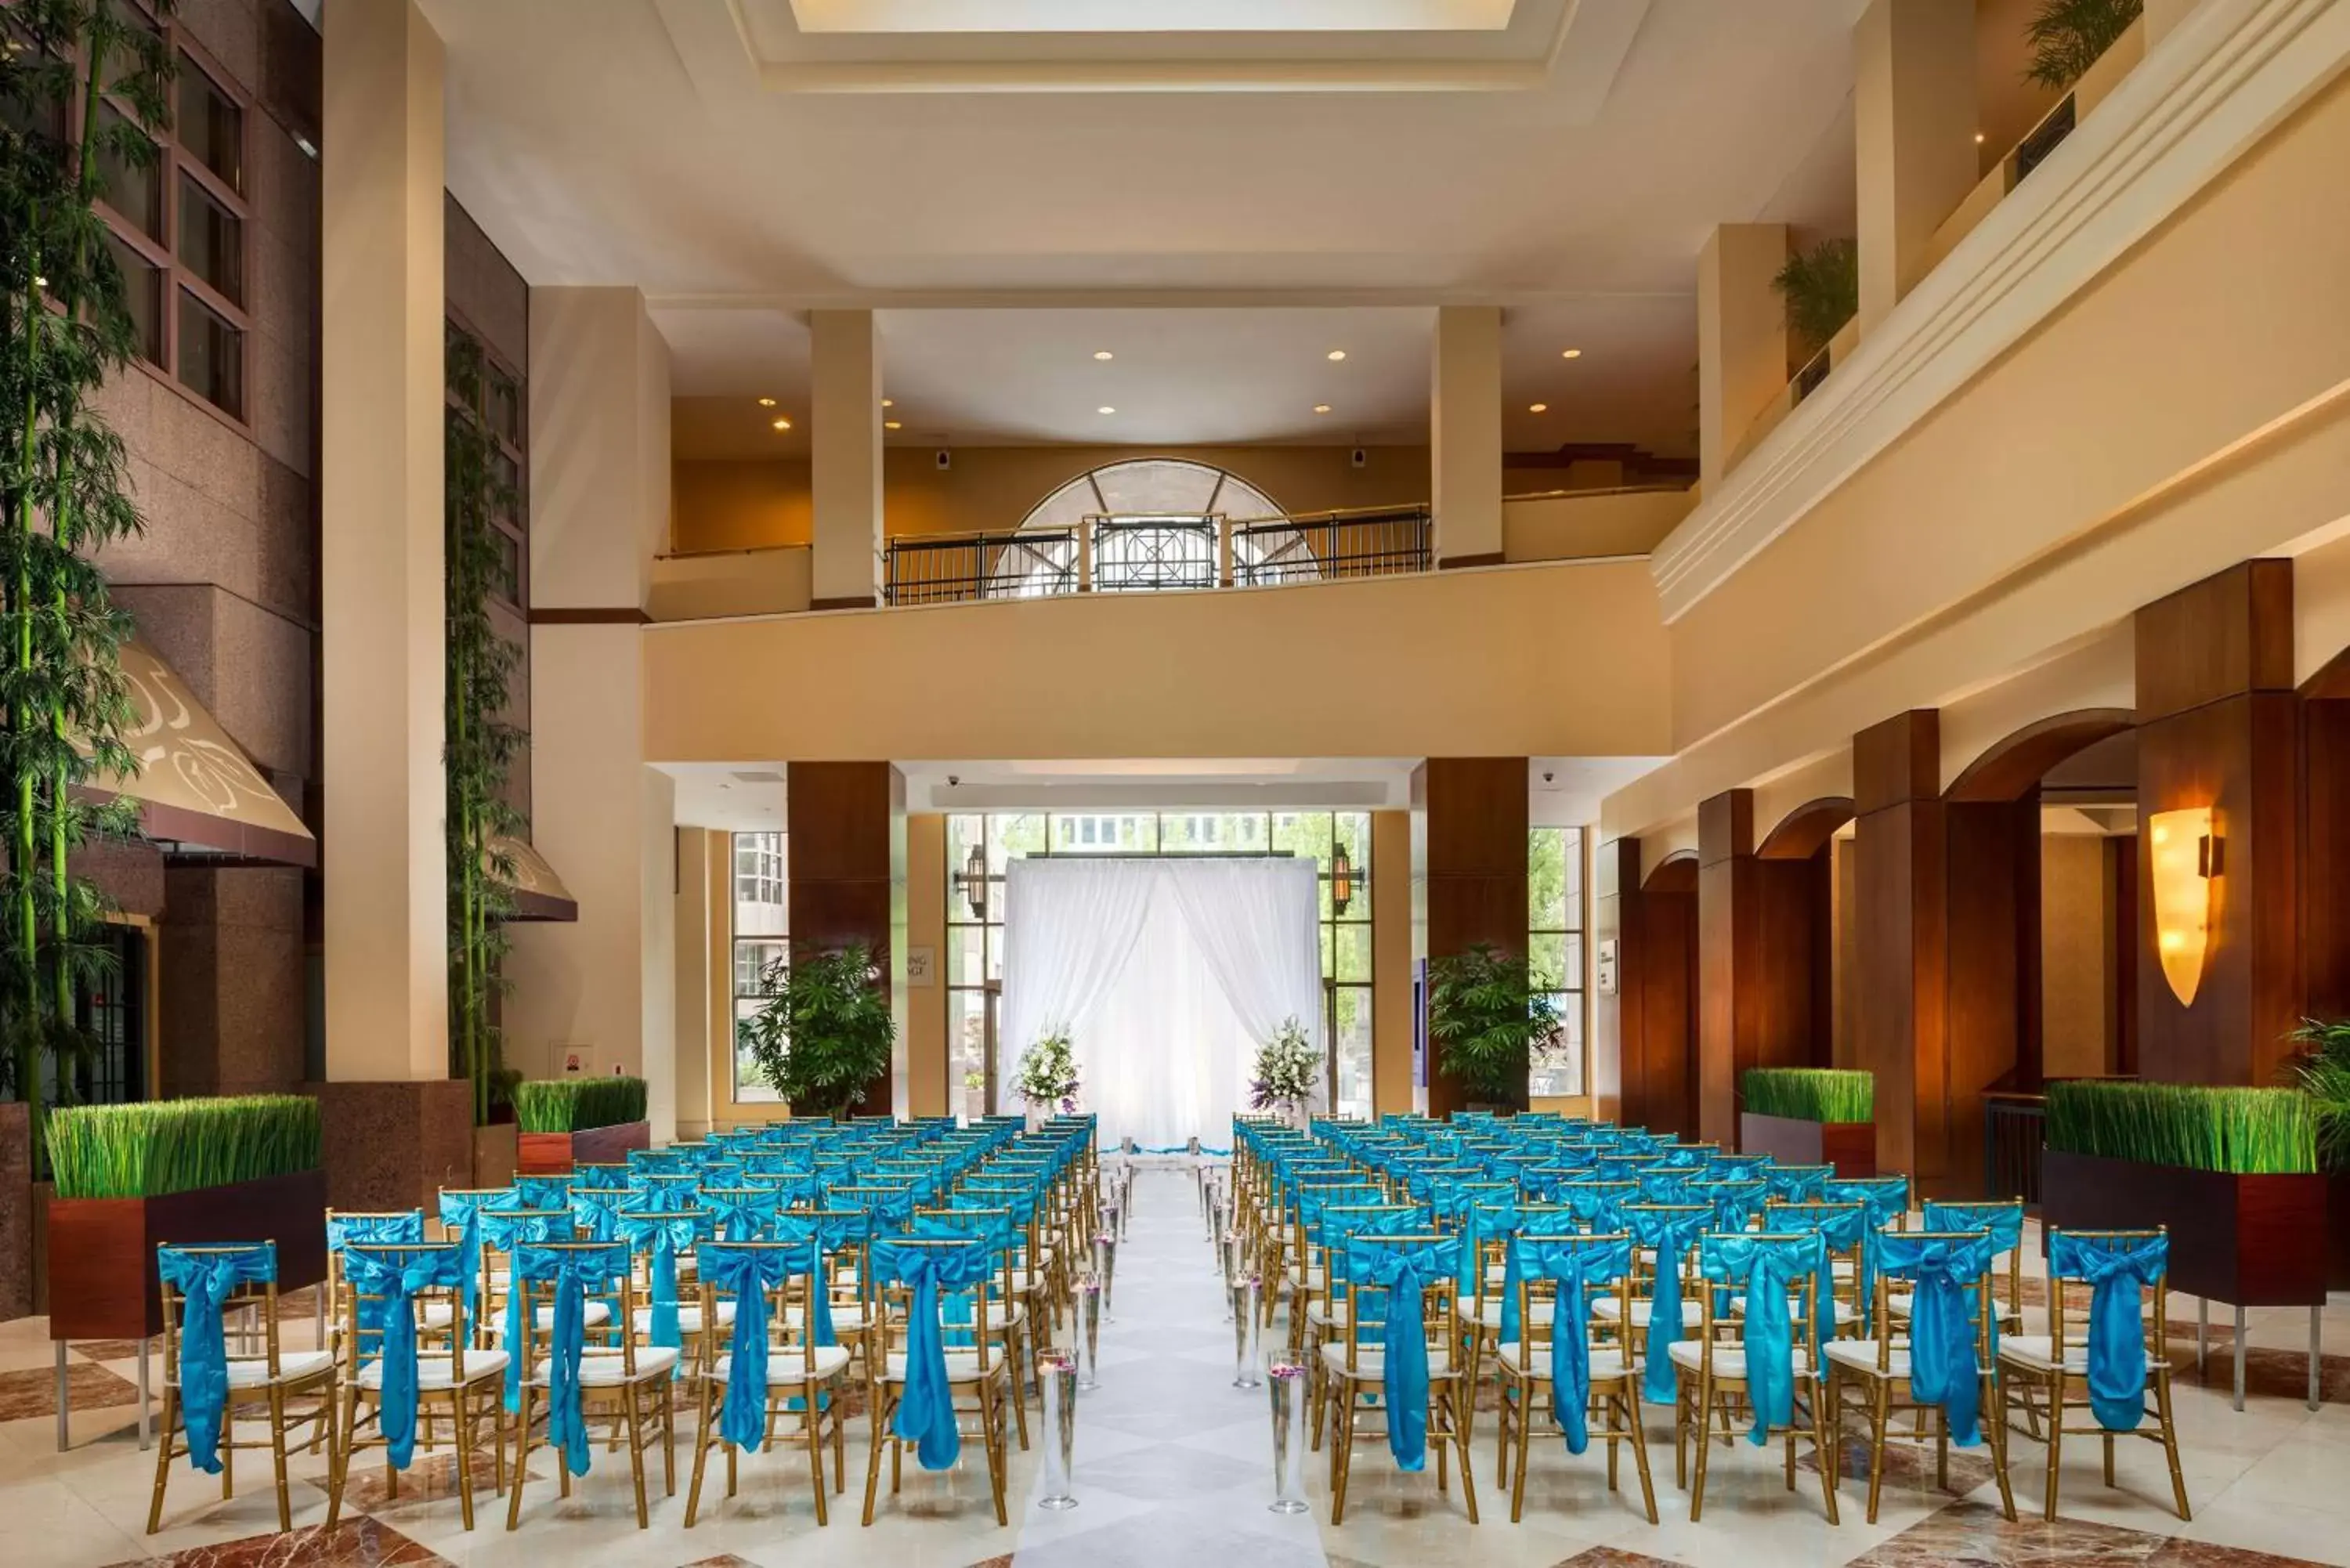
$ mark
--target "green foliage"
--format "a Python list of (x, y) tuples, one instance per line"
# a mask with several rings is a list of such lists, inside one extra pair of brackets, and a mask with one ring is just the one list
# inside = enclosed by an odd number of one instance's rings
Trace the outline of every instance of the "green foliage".
[(321, 1132), (317, 1101), (302, 1096), (255, 1096), (63, 1108), (51, 1118), (49, 1151), (57, 1198), (152, 1198), (317, 1168), (321, 1163)]
[(1857, 242), (1841, 238), (1824, 240), (1808, 250), (1793, 253), (1773, 280), (1773, 287), (1783, 296), (1788, 327), (1801, 346), (1802, 357), (1807, 359), (1826, 345), (1857, 312), (1858, 301)]
[(643, 1078), (625, 1075), (581, 1076), (554, 1080), (523, 1080), (514, 1085), (511, 1096), (520, 1131), (530, 1133), (574, 1132), (646, 1120), (647, 1087)]
[(2141, 15), (2142, 0), (2044, 0), (2026, 32), (2033, 55), (2025, 73), (2026, 79), (2060, 91), (2067, 89), (2101, 57)]
[(2350, 1170), (2350, 1022), (2305, 1020), (2293, 1037), (2305, 1047), (2289, 1064), (2288, 1071), (2308, 1099), (2318, 1122), (2320, 1154), (2328, 1168)]
[(2241, 1174), (2306, 1172), (2317, 1169), (2318, 1113), (2310, 1097), (2296, 1089), (2228, 1088), (2129, 1080), (2093, 1079), (2054, 1082), (2048, 1085), (2045, 1138), (2050, 1149), (2147, 1163)]
[(1081, 1085), (1070, 1038), (1065, 1031), (1052, 1030), (1038, 1038), (1020, 1057), (1015, 1073), (1014, 1092), (1030, 1105), (1048, 1107), (1057, 1104), (1064, 1114), (1074, 1114)]
[[(139, 764), (122, 738), (135, 713), (118, 653), (130, 630), (91, 556), (143, 526), (128, 488), (123, 443), (89, 403), (110, 375), (125, 369), (140, 348), (122, 280), (95, 203), (109, 193), (109, 171), (151, 166), (158, 149), (142, 129), (166, 124), (172, 61), (160, 37), (128, 7), (104, 0), (13, 0), (0, 57), (0, 835), (8, 869), (0, 883), (0, 1023), (12, 1092), (30, 1103), (36, 1166), (45, 1137), (44, 1076), (62, 1101), (72, 1098), (77, 1071), (97, 1044), (76, 1021), (75, 997), (111, 964), (99, 936), (109, 904), (94, 885), (69, 871), (70, 856), (84, 842), (136, 832), (136, 807), (120, 798), (95, 806), (77, 797), (78, 788), (102, 775), (133, 776)], [(103, 100), (124, 111), (110, 122), (98, 112)]]
[(492, 1003), (503, 986), (502, 961), (508, 946), (504, 920), (511, 912), (512, 860), (494, 851), (495, 840), (523, 832), (525, 821), (505, 796), (507, 775), (525, 742), (521, 731), (503, 720), (521, 649), (496, 630), (489, 613), (490, 598), (503, 580), (502, 535), (493, 521), (515, 504), (515, 487), (503, 476), (489, 424), (490, 375), (482, 345), (468, 334), (451, 327), (446, 336), (447, 381), (453, 400), (446, 414), (444, 506), (445, 773), (451, 1070), (472, 1082), (475, 1123), (487, 1123), (499, 1074), (501, 1037)]
[(1562, 1024), (1556, 1007), (1535, 983), (1526, 959), (1480, 942), (1461, 952), (1430, 961), (1430, 1034), (1440, 1046), (1439, 1067), (1480, 1103), (1515, 1106), (1524, 1103), (1530, 1065), (1536, 1055), (1557, 1048)]
[(1752, 1114), (1827, 1123), (1862, 1123), (1873, 1120), (1873, 1075), (1866, 1071), (1774, 1068), (1748, 1070), (1741, 1078), (1742, 1109)]
[(888, 1074), (897, 1032), (882, 975), (867, 947), (856, 945), (836, 951), (800, 949), (789, 961), (775, 960), (763, 971), (761, 990), (768, 997), (757, 1012), (738, 1022), (738, 1043), (796, 1116), (837, 1117), (860, 1104), (869, 1085)]

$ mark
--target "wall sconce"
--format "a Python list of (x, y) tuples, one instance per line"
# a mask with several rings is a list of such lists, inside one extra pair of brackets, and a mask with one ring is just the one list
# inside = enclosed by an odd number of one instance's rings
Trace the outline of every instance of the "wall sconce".
[(989, 884), (987, 858), (983, 846), (975, 844), (969, 850), (964, 867), (956, 877), (972, 918), (983, 921), (987, 915)]
[(2157, 950), (2167, 981), (2182, 1006), (2191, 1006), (2198, 990), (2209, 943), (2211, 881), (2220, 872), (2220, 842), (2212, 832), (2213, 814), (2209, 806), (2157, 812), (2147, 817)]
[(1333, 913), (1338, 916), (1345, 915), (1354, 893), (1354, 872), (1347, 851), (1342, 843), (1334, 849), (1330, 873)]

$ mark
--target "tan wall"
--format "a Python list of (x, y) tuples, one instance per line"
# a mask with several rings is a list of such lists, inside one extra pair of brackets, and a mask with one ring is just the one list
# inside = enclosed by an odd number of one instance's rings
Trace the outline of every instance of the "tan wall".
[[(1154, 456), (1183, 457), (1226, 469), (1259, 487), (1280, 507), (1294, 512), (1418, 503), (1428, 499), (1428, 450), (1423, 447), (1371, 447), (1365, 469), (1351, 467), (1349, 448), (1279, 446), (1147, 448), (1065, 446), (954, 448), (950, 469), (936, 468), (933, 449), (900, 446), (885, 452), (885, 530), (890, 536), (1014, 528), (1036, 504), (1069, 480), (1108, 462)], [(692, 461), (673, 465), (673, 553), (809, 543), (812, 515), (806, 460)]]
[(2091, 834), (2047, 834), (2042, 839), (2041, 877), (2043, 1047), (2043, 1071), (2050, 1077), (2101, 1075), (2112, 1070), (2107, 1053), (2111, 986), (2107, 982), (2108, 940), (2103, 838)]
[(1695, 489), (1679, 490), (1641, 490), (1579, 495), (1569, 494), (1505, 501), (1503, 508), (1504, 555), (1512, 562), (1646, 555), (1689, 514), (1698, 499)]
[(705, 1136), (712, 1124), (712, 1064), (706, 1044), (730, 1010), (730, 1000), (721, 988), (724, 974), (713, 965), (713, 954), (725, 946), (729, 936), (722, 924), (712, 929), (712, 878), (723, 885), (730, 872), (726, 857), (721, 853), (729, 836), (722, 831), (688, 826), (676, 829), (676, 886), (674, 907), (676, 1114), (678, 1135), (682, 1140)]
[[(1020, 758), (1657, 754), (1666, 741), (1664, 646), (1644, 562), (1529, 566), (1232, 592), (1096, 596), (656, 626), (644, 629), (648, 758), (796, 761), (973, 756)], [(1049, 681), (1051, 701), (1033, 701), (1035, 682)]]
[(940, 814), (913, 813), (907, 815), (907, 940), (910, 949), (927, 949), (931, 956), (929, 984), (909, 986), (908, 1036), (909, 1114), (917, 1116), (937, 1116), (951, 1114), (946, 1003), (946, 817)]

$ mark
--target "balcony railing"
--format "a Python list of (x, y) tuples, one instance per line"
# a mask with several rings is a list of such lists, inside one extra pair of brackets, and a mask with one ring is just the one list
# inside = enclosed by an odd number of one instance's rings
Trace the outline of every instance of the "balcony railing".
[(889, 605), (916, 605), (984, 599), (1055, 597), (1070, 594), (1292, 585), (1336, 579), (1426, 572), (1430, 567), (1432, 526), (1428, 507), (1416, 505), (1236, 520), (1214, 514), (1128, 514), (1087, 516), (1076, 525), (1010, 532), (899, 537), (889, 542), (884, 594)]

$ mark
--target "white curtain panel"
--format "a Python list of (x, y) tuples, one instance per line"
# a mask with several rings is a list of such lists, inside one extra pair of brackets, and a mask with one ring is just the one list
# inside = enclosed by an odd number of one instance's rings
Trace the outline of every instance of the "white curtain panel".
[(1317, 868), (1300, 859), (1089, 859), (1071, 857), (1014, 860), (1008, 868), (1004, 971), (998, 1073), (1009, 1084), (1020, 1056), (1039, 1035), (1057, 1027), (1069, 1031), (1083, 1079), (1083, 1107), (1099, 1116), (1105, 1143), (1129, 1137), (1147, 1147), (1178, 1147), (1191, 1136), (1222, 1147), (1232, 1112), (1244, 1108), (1254, 1050), (1286, 1020), (1295, 1017), (1318, 1046), (1324, 1044)]

